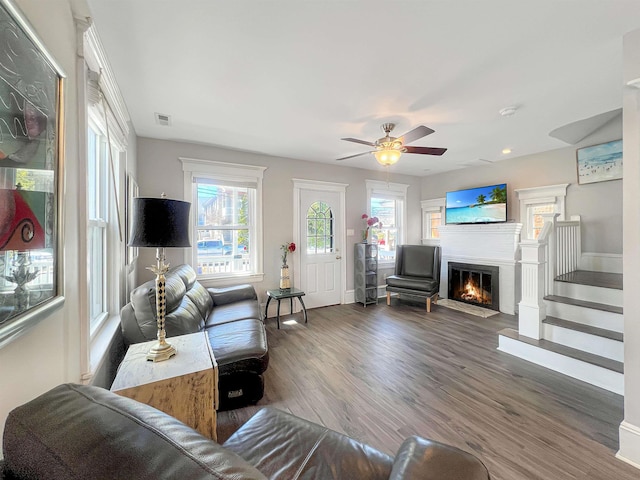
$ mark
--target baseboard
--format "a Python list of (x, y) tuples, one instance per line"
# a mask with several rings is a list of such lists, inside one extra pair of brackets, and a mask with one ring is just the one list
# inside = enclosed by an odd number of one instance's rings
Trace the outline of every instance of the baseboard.
[(615, 456), (619, 459), (635, 467), (640, 469), (640, 428), (625, 421), (620, 424), (619, 433), (619, 449)]
[[(346, 291), (345, 292), (345, 296), (344, 303), (347, 304), (355, 303), (355, 290), (348, 290)], [(383, 286), (378, 286), (377, 294), (378, 298), (385, 298), (386, 296), (386, 285), (381, 285)]]
[(611, 273), (616, 273), (623, 274), (623, 254), (613, 254), (589, 252), (582, 252), (579, 264), (579, 269), (581, 270)]
[(345, 304), (350, 304), (355, 303), (355, 290), (351, 289), (353, 290), (347, 290), (345, 293)]

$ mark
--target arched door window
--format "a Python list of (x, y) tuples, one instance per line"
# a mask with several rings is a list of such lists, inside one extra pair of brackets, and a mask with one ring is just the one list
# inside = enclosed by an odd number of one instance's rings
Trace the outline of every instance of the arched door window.
[(325, 254), (334, 252), (334, 217), (329, 205), (321, 201), (317, 201), (310, 206), (307, 212), (307, 254), (311, 255), (316, 254)]

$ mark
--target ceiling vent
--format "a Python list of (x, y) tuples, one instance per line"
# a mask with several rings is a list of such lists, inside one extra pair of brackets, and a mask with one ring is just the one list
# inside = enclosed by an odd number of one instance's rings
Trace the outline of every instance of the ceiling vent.
[(155, 116), (156, 123), (162, 126), (170, 126), (171, 124), (171, 119), (170, 115), (158, 113), (156, 111)]

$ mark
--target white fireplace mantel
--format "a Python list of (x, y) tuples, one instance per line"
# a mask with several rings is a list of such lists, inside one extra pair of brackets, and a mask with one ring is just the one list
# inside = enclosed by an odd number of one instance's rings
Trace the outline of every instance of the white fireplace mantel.
[(519, 223), (502, 223), (498, 224), (464, 225), (443, 225), (439, 228), (442, 253), (441, 282), (440, 296), (448, 299), (448, 265), (450, 261), (470, 264), (495, 266), (499, 267), (500, 311), (509, 314), (515, 314), (516, 306), (520, 295), (519, 252), (520, 233), (523, 225)]

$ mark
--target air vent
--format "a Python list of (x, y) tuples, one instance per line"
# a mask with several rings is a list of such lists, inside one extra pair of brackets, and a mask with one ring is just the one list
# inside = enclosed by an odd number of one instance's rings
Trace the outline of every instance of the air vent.
[(157, 113), (156, 111), (155, 115), (156, 123), (162, 126), (170, 126), (171, 124), (171, 118), (169, 115), (165, 114)]

